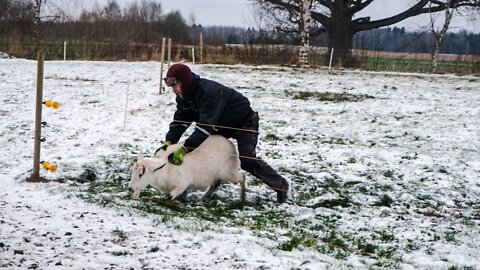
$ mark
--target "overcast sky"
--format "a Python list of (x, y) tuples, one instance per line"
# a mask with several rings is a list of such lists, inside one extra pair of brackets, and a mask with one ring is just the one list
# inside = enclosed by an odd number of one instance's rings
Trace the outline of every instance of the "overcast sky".
[[(205, 26), (218, 25), (226, 26), (257, 27), (249, 0), (157, 0), (162, 6), (164, 13), (168, 13), (173, 10), (179, 10), (188, 23), (192, 23), (191, 18), (195, 18), (195, 23)], [(380, 0), (374, 2), (359, 15), (367, 14), (373, 19), (385, 18), (386, 16), (393, 15), (411, 6), (412, 0)], [(480, 25), (479, 19), (473, 22), (465, 20), (463, 17), (458, 16), (453, 19), (451, 31), (457, 31), (463, 29), (479, 33)], [(61, 5), (72, 5), (73, 1), (77, 3), (74, 8), (77, 10), (92, 8), (96, 4), (102, 8), (109, 0), (74, 0), (70, 1), (62, 0), (55, 0)], [(394, 26), (403, 27), (412, 30), (427, 26), (429, 20), (428, 16), (417, 16), (404, 21)], [(134, 1), (133, 0), (116, 0), (123, 8)]]

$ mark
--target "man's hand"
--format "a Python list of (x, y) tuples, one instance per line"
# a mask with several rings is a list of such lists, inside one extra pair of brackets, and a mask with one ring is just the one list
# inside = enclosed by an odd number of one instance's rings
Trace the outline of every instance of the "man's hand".
[(181, 165), (183, 162), (184, 156), (186, 155), (187, 151), (185, 147), (183, 145), (182, 147), (176, 150), (168, 156), (168, 158), (169, 162), (175, 165)]
[(162, 146), (155, 151), (154, 156), (156, 156), (157, 152), (161, 151), (159, 150), (164, 150), (164, 152), (167, 148), (167, 147), (171, 145), (171, 142), (170, 141), (167, 141), (163, 142)]

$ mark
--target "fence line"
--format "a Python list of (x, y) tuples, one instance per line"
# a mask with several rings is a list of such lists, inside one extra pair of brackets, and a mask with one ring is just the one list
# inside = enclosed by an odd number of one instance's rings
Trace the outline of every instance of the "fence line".
[[(151, 43), (147, 44), (133, 43), (88, 42), (78, 41), (60, 42), (44, 42), (40, 43), (26, 42), (17, 43), (13, 42), (0, 42), (0, 52), (7, 53), (16, 57), (34, 59), (36, 55), (36, 51), (40, 49), (45, 52), (46, 60), (124, 60), (141, 61), (150, 60), (161, 61), (161, 43)], [(176, 44), (171, 47), (172, 61), (192, 61), (194, 56), (203, 63), (236, 64), (267, 65), (297, 65), (299, 61), (299, 46), (287, 45), (238, 45), (228, 44), (221, 46), (203, 45), (203, 47), (191, 45)], [(403, 53), (359, 50), (355, 49), (347, 52), (334, 50), (333, 56), (353, 56), (356, 66), (362, 69), (380, 71), (417, 72), (428, 73), (431, 69), (431, 55), (423, 53)], [(480, 55), (455, 55), (441, 54), (437, 73), (480, 74)], [(309, 65), (328, 67), (330, 63), (331, 51), (324, 47), (312, 47), (309, 53)], [(334, 69), (338, 63), (332, 63)]]

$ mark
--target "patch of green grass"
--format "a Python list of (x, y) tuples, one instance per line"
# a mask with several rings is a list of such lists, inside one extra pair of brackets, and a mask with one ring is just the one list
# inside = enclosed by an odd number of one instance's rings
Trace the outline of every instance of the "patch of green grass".
[(475, 226), (475, 222), (470, 218), (464, 217), (462, 221), (461, 220), (461, 224), (468, 226), (472, 226), (471, 227)]
[(372, 99), (375, 97), (368, 95), (357, 95), (345, 93), (322, 92), (314, 92), (298, 91), (296, 92), (287, 92), (287, 94), (295, 99), (304, 100), (311, 99), (315, 99), (319, 101), (334, 102), (357, 102), (362, 101), (366, 99)]
[(335, 253), (335, 256), (334, 254), (335, 259), (340, 260), (344, 260), (348, 258), (349, 253), (347, 251), (339, 250)]
[(323, 143), (336, 144), (341, 145), (345, 145), (347, 144), (347, 140), (346, 142), (343, 138), (330, 138), (329, 140), (323, 141)]
[(133, 145), (132, 145), (128, 143), (121, 143), (120, 142), (119, 147), (124, 150), (129, 150), (133, 148)]
[(307, 171), (304, 171), (296, 169), (292, 169), (284, 167), (279, 167), (278, 170), (280, 172), (289, 174), (291, 179), (292, 178), (295, 182), (296, 183), (308, 183), (317, 182), (317, 178), (311, 175), (311, 173)]
[(450, 174), (446, 169), (442, 167), (442, 168), (439, 169), (439, 172), (444, 174), (448, 174), (446, 175)]
[(276, 151), (274, 152), (269, 151), (265, 154), (268, 158), (273, 159), (278, 159), (282, 158), (281, 154), (280, 153)]
[(372, 239), (375, 240), (380, 240), (383, 242), (391, 242), (395, 240), (395, 237), (393, 233), (385, 230), (377, 232), (376, 232), (372, 235)]
[(292, 135), (288, 135), (285, 139), (290, 142), (298, 142), (297, 138), (296, 137)]
[(375, 252), (378, 248), (379, 247), (371, 243), (359, 243), (357, 247), (358, 247), (359, 251), (360, 249), (362, 253), (367, 254), (374, 254)]
[(394, 202), (394, 200), (390, 197), (388, 195), (384, 194), (380, 199), (380, 200), (372, 205), (377, 206), (382, 206), (391, 207), (391, 206)]
[(347, 163), (352, 164), (358, 163), (357, 162), (357, 161), (355, 157), (350, 157), (347, 159)]
[(348, 199), (326, 199), (328, 200), (323, 200), (316, 203), (311, 207), (315, 208), (319, 208), (320, 207), (325, 208), (329, 208), (331, 209), (337, 207), (350, 207), (352, 206), (352, 202)]
[(328, 235), (322, 238), (321, 239), (322, 242), (328, 244), (329, 247), (332, 248), (339, 248), (344, 250), (348, 250), (348, 246), (344, 239), (340, 238), (336, 232), (332, 231), (328, 234)]
[(87, 167), (84, 171), (80, 176), (80, 179), (87, 181), (93, 181), (97, 179), (98, 178), (97, 175), (96, 169), (93, 167)]
[(364, 183), (361, 181), (348, 181), (347, 183), (346, 181), (343, 185), (344, 188), (349, 188), (356, 185)]
[(394, 174), (394, 171), (392, 170), (388, 170), (384, 172), (383, 175), (384, 176), (389, 178), (393, 178)]
[(265, 210), (265, 211), (258, 212), (250, 216), (241, 222), (241, 224), (255, 230), (264, 230), (268, 231), (272, 228), (288, 228), (290, 223), (288, 217), (290, 216), (286, 214), (281, 214), (275, 211), (269, 211)]
[(312, 238), (308, 238), (304, 236), (294, 236), (289, 240), (283, 243), (278, 246), (278, 249), (285, 251), (291, 251), (294, 249), (296, 249), (301, 246), (304, 247), (309, 247), (313, 246), (316, 242), (316, 240)]
[(383, 210), (380, 215), (380, 217), (384, 217), (382, 218), (389, 217), (391, 215), (390, 211)]
[[(367, 57), (363, 62), (362, 67), (367, 70), (395, 71), (398, 72), (410, 72), (427, 73), (431, 72), (431, 61), (423, 59), (390, 58), (388, 57)], [(475, 69), (475, 63), (464, 61), (438, 61), (437, 73), (471, 74), (473, 69)], [(412, 77), (427, 80), (430, 78), (421, 76), (410, 76)], [(391, 74), (386, 75), (386, 77), (394, 77), (400, 75)]]
[(273, 134), (269, 134), (271, 133), (267, 134), (264, 138), (264, 141), (270, 142), (273, 141), (277, 141), (281, 140), (277, 135)]
[(455, 242), (455, 233), (453, 232), (447, 232), (445, 235), (445, 240), (448, 242)]
[(110, 253), (113, 255), (116, 256), (126, 256), (131, 254), (127, 251), (114, 251)]
[(420, 248), (418, 244), (419, 243), (413, 242), (413, 240), (408, 239), (405, 248), (408, 251), (415, 251), (419, 249)]
[(332, 177), (326, 177), (324, 183), (323, 181), (322, 187), (327, 188), (335, 189), (341, 187), (341, 185), (338, 180), (338, 176), (337, 178), (335, 175)]
[(398, 247), (388, 247), (386, 248), (380, 248), (377, 253), (378, 255), (379, 256), (385, 258), (392, 258), (396, 251)]

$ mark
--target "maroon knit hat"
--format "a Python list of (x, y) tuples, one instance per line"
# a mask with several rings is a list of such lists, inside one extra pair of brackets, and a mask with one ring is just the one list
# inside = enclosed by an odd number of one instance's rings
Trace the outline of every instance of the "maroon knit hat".
[(183, 64), (177, 63), (178, 64), (173, 64), (168, 70), (166, 76), (167, 77), (173, 77), (180, 81), (182, 86), (182, 96), (187, 97), (188, 97), (191, 91), (192, 86), (193, 82), (193, 74), (190, 68), (187, 66)]

